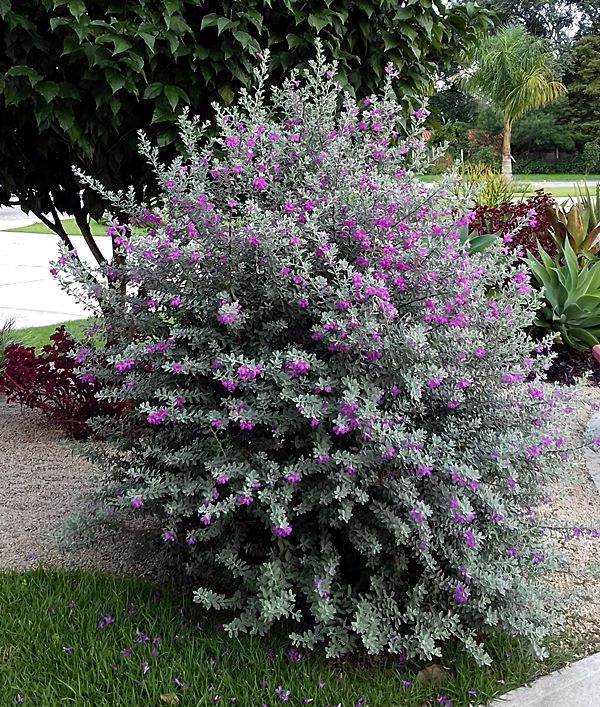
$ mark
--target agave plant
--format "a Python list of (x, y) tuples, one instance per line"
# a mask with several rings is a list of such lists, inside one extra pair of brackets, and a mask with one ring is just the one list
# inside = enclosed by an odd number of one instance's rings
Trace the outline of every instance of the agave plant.
[(470, 255), (482, 252), (494, 243), (498, 237), (499, 232), (493, 233), (480, 233), (476, 230), (469, 230), (468, 226), (463, 226), (458, 229), (460, 236), (460, 241)]
[(593, 258), (596, 254), (600, 246), (600, 190), (597, 186), (597, 194), (594, 198), (586, 185), (586, 192), (581, 190), (578, 202), (572, 204), (569, 210), (565, 211), (563, 207), (558, 205), (547, 205), (546, 214), (550, 224), (550, 234), (557, 247), (559, 255), (564, 258), (564, 245), (568, 242), (579, 260)]
[(545, 329), (559, 333), (564, 343), (577, 350), (587, 350), (600, 343), (600, 260), (579, 262), (569, 239), (565, 239), (563, 249), (564, 263), (558, 259), (552, 259), (543, 248), (539, 246), (540, 261), (529, 252), (526, 259), (532, 272), (542, 289), (545, 303), (538, 313), (536, 324)]

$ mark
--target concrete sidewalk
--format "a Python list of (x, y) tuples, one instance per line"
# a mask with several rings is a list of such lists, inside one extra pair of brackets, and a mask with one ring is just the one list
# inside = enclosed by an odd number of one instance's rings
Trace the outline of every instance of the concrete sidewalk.
[(600, 707), (600, 654), (594, 654), (563, 669), (541, 678), (530, 686), (517, 689), (492, 702), (489, 707)]
[[(81, 304), (61, 290), (57, 282), (50, 273), (50, 262), (57, 258), (60, 239), (55, 235), (6, 232), (0, 232), (0, 327), (7, 320), (13, 320), (15, 328), (46, 325), (74, 319), (84, 318), (90, 314)], [(71, 240), (83, 261), (93, 265), (94, 261), (82, 237), (74, 236)], [(110, 238), (98, 238), (97, 242), (104, 255), (110, 256), (111, 244)]]

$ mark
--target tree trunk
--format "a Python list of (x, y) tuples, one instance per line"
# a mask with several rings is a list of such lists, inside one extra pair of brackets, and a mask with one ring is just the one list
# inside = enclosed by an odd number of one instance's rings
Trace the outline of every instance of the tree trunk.
[(502, 174), (507, 182), (512, 181), (512, 167), (511, 144), (511, 124), (510, 120), (505, 120), (503, 133), (502, 156)]
[(73, 215), (78, 226), (86, 243), (98, 264), (101, 265), (105, 263), (106, 259), (100, 250), (92, 234), (88, 218), (83, 210), (77, 210)]
[(55, 212), (54, 221), (51, 220), (42, 213), (38, 211), (32, 210), (32, 213), (43, 223), (55, 233), (56, 233), (67, 247), (69, 251), (75, 250), (72, 242)]

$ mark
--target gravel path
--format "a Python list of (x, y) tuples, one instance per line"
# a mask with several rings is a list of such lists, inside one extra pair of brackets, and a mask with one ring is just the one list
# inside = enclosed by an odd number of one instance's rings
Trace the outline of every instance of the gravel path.
[[(138, 527), (127, 526), (123, 531), (105, 531), (97, 536), (93, 544), (65, 554), (57, 549), (48, 534), (61, 528), (65, 517), (81, 507), (81, 496), (91, 491), (98, 482), (94, 468), (75, 454), (60, 432), (46, 424), (38, 414), (0, 401), (0, 568), (26, 569), (39, 563), (100, 569), (115, 574), (130, 574), (164, 581), (166, 561), (155, 541), (159, 533), (148, 524)], [(580, 537), (562, 541), (559, 533), (549, 533), (544, 542), (564, 551), (565, 563), (549, 575), (550, 582), (566, 594), (560, 610), (569, 633), (575, 637), (582, 654), (600, 649), (600, 538)], [(566, 469), (561, 479), (547, 490), (552, 501), (540, 510), (549, 526), (600, 528), (600, 496), (587, 471), (581, 453), (576, 464)], [(576, 446), (582, 444), (586, 426), (593, 411), (600, 406), (600, 387), (587, 387), (576, 412), (568, 418), (567, 438)]]
[(75, 566), (101, 570), (121, 575), (133, 574), (150, 578), (161, 578), (161, 559), (152, 543), (157, 534), (147, 524), (139, 527), (129, 525), (116, 534), (114, 530), (99, 532), (91, 545), (67, 552), (60, 551), (49, 534), (61, 529), (65, 517), (81, 509), (81, 497), (92, 490), (98, 479), (94, 468), (73, 452), (71, 445), (64, 440), (61, 431), (49, 426), (38, 413), (9, 404), (0, 399), (0, 568), (26, 569), (41, 563), (71, 567)]

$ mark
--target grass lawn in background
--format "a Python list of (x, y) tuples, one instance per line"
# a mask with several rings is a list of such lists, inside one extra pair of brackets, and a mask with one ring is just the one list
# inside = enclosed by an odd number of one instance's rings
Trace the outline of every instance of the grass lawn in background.
[(416, 679), (421, 665), (400, 662), (397, 658), (363, 660), (361, 666), (354, 660), (326, 661), (319, 655), (308, 656), (293, 649), (284, 634), (263, 638), (244, 636), (229, 638), (220, 628), (216, 618), (202, 613), (188, 598), (167, 591), (160, 593), (152, 586), (133, 579), (123, 579), (77, 571), (35, 569), (24, 573), (7, 571), (0, 575), (0, 705), (48, 705), (71, 704), (81, 707), (171, 705), (252, 707), (285, 703), (291, 707), (332, 705), (375, 707), (446, 705), (457, 707), (484, 704), (493, 697), (530, 680), (539, 670), (549, 671), (563, 665), (570, 656), (555, 654), (542, 665), (534, 660), (517, 640), (498, 635), (486, 644), (495, 661), (490, 668), (481, 668), (461, 653), (450, 651), (438, 662), (447, 669), (440, 684)]
[[(30, 225), (2, 230), (13, 232), (21, 232), (41, 234), (51, 234), (55, 235), (53, 231), (41, 222), (37, 222)], [(74, 219), (61, 220), (61, 222), (68, 236), (80, 236), (81, 232)], [(106, 225), (95, 221), (91, 221), (91, 231), (93, 236), (105, 236)]]
[[(544, 191), (551, 194), (555, 197), (562, 198), (570, 197), (577, 198), (579, 194), (578, 190), (576, 186), (568, 187), (555, 187), (550, 184), (543, 186)], [(537, 189), (530, 183), (520, 183), (514, 182), (515, 187), (514, 192), (515, 197), (522, 198), (526, 198), (533, 195)]]
[(58, 327), (64, 326), (71, 335), (76, 338), (82, 335), (90, 320), (86, 319), (80, 319), (49, 325), (19, 329), (15, 330), (10, 339), (29, 347), (33, 347), (39, 351), (42, 347), (50, 342), (50, 335), (55, 332)]

